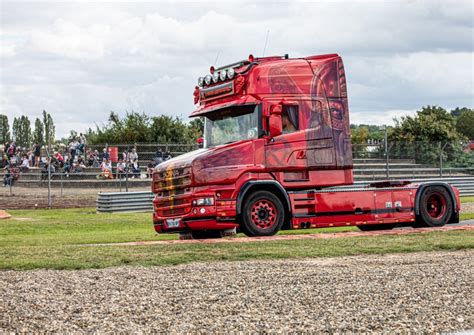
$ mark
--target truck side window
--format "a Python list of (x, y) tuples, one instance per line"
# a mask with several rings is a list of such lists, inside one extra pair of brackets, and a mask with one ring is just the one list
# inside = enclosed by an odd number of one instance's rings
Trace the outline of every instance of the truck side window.
[(282, 130), (283, 134), (290, 133), (297, 131), (299, 128), (299, 119), (298, 106), (290, 105), (284, 105), (282, 109)]

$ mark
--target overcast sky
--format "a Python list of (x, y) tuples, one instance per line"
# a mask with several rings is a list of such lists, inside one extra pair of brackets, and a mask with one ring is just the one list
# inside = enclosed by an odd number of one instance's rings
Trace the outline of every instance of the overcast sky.
[(247, 58), (248, 54), (262, 56), (266, 36), (269, 31), (265, 55), (281, 55), (286, 53), (294, 57), (337, 52), (342, 56), (346, 67), (351, 123), (390, 124), (393, 117), (410, 114), (424, 105), (435, 104), (449, 109), (459, 106), (473, 107), (474, 88), (473, 27), (474, 16), (473, 1), (354, 1), (282, 2), (191, 2), (185, 3), (163, 2), (26, 2), (1, 0), (0, 45), (0, 113), (8, 115), (10, 119), (23, 114), (35, 119), (44, 108), (53, 115), (59, 137), (68, 134), (70, 130), (84, 131), (89, 127), (106, 122), (110, 111), (122, 113), (133, 110), (153, 115), (166, 114), (187, 117), (193, 109), (193, 92), (198, 76), (207, 74), (211, 64), (222, 65)]

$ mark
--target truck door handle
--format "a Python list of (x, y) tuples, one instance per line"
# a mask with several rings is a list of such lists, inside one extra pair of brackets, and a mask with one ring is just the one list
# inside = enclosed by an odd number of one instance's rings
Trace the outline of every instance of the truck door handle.
[(355, 214), (363, 214), (363, 212), (361, 208), (356, 208), (355, 210)]

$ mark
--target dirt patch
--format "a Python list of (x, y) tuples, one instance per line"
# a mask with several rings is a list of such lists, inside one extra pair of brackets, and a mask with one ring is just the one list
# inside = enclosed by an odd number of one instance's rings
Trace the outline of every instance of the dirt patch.
[[(47, 188), (16, 187), (12, 188), (11, 193), (8, 187), (0, 188), (0, 203), (3, 209), (37, 209), (48, 208), (48, 192)], [(88, 188), (69, 188), (65, 189), (51, 188), (51, 208), (73, 208), (96, 207), (97, 192), (119, 192), (119, 189), (115, 188), (92, 189)], [(149, 187), (144, 188), (135, 188), (129, 190), (131, 191), (150, 191)]]
[(216, 239), (190, 240), (178, 240), (156, 241), (147, 241), (133, 242), (117, 243), (95, 244), (87, 244), (84, 246), (136, 246), (162, 244), (202, 244), (225, 243), (237, 243), (254, 242), (275, 241), (290, 240), (313, 239), (343, 238), (352, 237), (388, 235), (402, 235), (420, 233), (425, 233), (437, 231), (466, 230), (474, 230), (474, 225), (461, 225), (459, 226), (447, 226), (435, 228), (411, 228), (395, 229), (386, 231), (358, 232), (321, 233), (313, 234), (284, 235), (280, 235), (264, 237), (243, 237), (239, 238), (231, 237)]
[(461, 206), (461, 213), (474, 213), (474, 202), (469, 202), (465, 203), (462, 203)]

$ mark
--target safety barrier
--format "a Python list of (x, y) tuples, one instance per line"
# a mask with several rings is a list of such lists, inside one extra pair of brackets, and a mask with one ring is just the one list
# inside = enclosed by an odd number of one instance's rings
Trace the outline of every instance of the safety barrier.
[(99, 192), (96, 203), (97, 212), (144, 212), (153, 210), (153, 206), (152, 201), (154, 196), (152, 192), (115, 192), (105, 193)]
[[(152, 202), (154, 196), (152, 192), (113, 192), (111, 193), (98, 193), (97, 204), (97, 212), (145, 212), (154, 210)], [(474, 177), (462, 177), (460, 178), (439, 178), (409, 179), (413, 182), (429, 182), (438, 181), (445, 182), (459, 189), (461, 196), (474, 196)], [(341, 186), (330, 188), (336, 190), (348, 188), (355, 189), (366, 187), (369, 184), (375, 181), (356, 181), (353, 185)]]
[[(426, 178), (404, 179), (399, 180), (408, 180), (415, 183), (422, 182), (444, 182), (449, 184), (459, 189), (461, 196), (474, 196), (474, 177), (453, 177), (449, 178)], [(355, 181), (353, 185), (341, 186), (334, 187), (331, 189), (337, 189), (352, 188), (350, 189), (358, 188), (362, 188), (370, 184), (376, 182), (372, 180), (368, 181)]]

